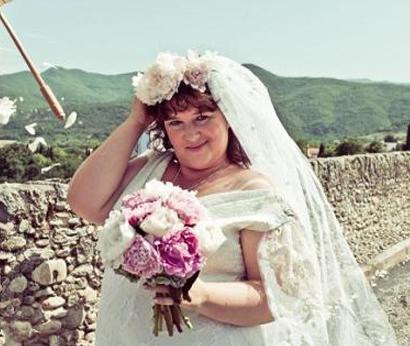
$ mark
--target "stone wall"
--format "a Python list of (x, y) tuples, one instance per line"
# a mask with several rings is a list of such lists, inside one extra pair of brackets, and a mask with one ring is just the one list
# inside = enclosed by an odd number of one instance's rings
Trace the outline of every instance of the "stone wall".
[(70, 210), (66, 200), (66, 185), (52, 182), (39, 182), (26, 184), (0, 184), (0, 327), (10, 340), (5, 344), (13, 345), (37, 345), (93, 345), (97, 303), (103, 268), (95, 249), (97, 227), (77, 217)]
[(336, 216), (343, 225), (345, 235), (359, 263), (364, 264), (384, 250), (401, 241), (410, 237), (410, 152), (396, 152), (392, 153), (359, 155), (312, 160), (312, 165), (324, 188), (329, 201), (333, 205)]
[[(95, 250), (96, 239), (99, 228), (76, 216), (70, 209), (66, 200), (66, 184), (53, 180), (20, 184), (0, 184), (0, 328), (6, 336), (8, 345), (93, 345), (97, 308), (103, 269), (100, 259)], [(324, 187), (330, 201), (334, 206), (336, 214), (344, 226), (346, 236), (359, 262), (364, 263), (383, 250), (400, 241), (410, 237), (410, 184), (408, 180), (410, 173), (410, 153), (392, 153), (312, 160), (312, 164)]]

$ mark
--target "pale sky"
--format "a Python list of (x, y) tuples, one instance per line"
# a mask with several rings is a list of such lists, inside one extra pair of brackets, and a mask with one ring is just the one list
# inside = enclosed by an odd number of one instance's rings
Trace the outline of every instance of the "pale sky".
[[(39, 69), (45, 69), (44, 63), (56, 64), (68, 68), (78, 68), (88, 71), (109, 74), (123, 73), (145, 69), (155, 58), (158, 52), (167, 50), (182, 54), (189, 48), (202, 50), (210, 49), (234, 59), (241, 63), (254, 63), (280, 76), (303, 76), (382, 80), (410, 83), (410, 0), (347, 0), (339, 1), (325, 0), (297, 1), (255, 0), (251, 1), (221, 0), (194, 1), (190, 0), (119, 0), (115, 1), (77, 0), (14, 0), (1, 8)], [(27, 69), (4, 28), (0, 23), (0, 74), (10, 73)]]

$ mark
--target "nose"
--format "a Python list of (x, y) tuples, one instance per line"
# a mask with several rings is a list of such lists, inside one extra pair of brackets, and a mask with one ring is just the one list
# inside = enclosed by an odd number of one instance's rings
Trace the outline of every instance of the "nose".
[(192, 125), (187, 125), (184, 132), (184, 136), (185, 140), (191, 143), (195, 143), (197, 142), (201, 135), (200, 131), (196, 127)]

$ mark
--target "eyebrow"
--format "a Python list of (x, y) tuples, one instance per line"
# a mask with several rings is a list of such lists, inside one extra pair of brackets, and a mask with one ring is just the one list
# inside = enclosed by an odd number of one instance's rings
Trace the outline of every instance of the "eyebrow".
[[(212, 112), (212, 113), (215, 111), (209, 110), (201, 110), (203, 111), (199, 111), (193, 114), (193, 116), (200, 115), (205, 114), (203, 113)], [(179, 119), (174, 115), (169, 116), (166, 120), (163, 121), (167, 121)]]

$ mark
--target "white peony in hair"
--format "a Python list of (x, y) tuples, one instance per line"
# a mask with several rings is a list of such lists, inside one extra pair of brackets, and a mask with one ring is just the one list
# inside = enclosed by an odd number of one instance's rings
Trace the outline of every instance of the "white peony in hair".
[(135, 89), (135, 95), (142, 102), (148, 105), (154, 105), (165, 100), (170, 100), (177, 91), (182, 82), (201, 92), (206, 91), (206, 83), (208, 79), (216, 60), (216, 53), (207, 51), (205, 54), (201, 55), (192, 50), (188, 50), (186, 57), (179, 56), (168, 52), (159, 53), (155, 62), (149, 67), (145, 73), (140, 73), (132, 77), (132, 83)]

